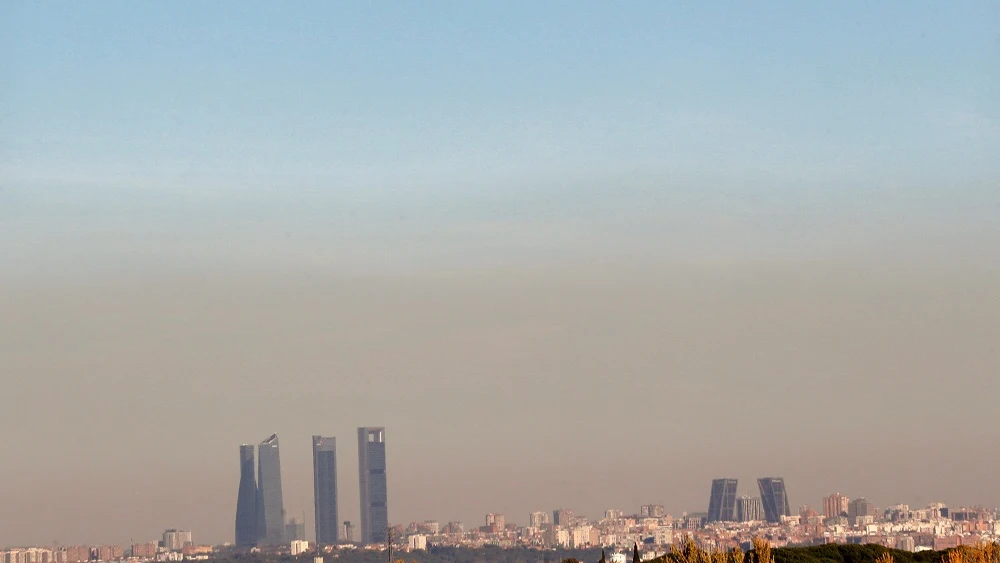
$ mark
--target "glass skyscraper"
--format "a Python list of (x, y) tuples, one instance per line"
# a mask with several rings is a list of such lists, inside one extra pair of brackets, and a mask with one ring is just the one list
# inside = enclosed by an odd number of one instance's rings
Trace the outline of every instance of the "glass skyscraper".
[(279, 447), (277, 434), (273, 434), (258, 446), (258, 466), (257, 525), (258, 545), (276, 545), (284, 543), (285, 517), (282, 494)]
[(777, 523), (781, 521), (781, 517), (791, 515), (785, 484), (783, 478), (777, 477), (758, 478), (758, 483), (764, 512), (764, 516), (767, 521), (773, 523)]
[(235, 528), (235, 542), (238, 547), (251, 547), (255, 545), (257, 540), (256, 530), (257, 520), (257, 485), (255, 475), (255, 447), (251, 445), (240, 445), (240, 479), (237, 502)]
[(337, 543), (339, 539), (336, 455), (336, 439), (332, 437), (312, 436), (313, 450), (315, 530), (317, 545), (332, 545)]
[(388, 528), (385, 436), (385, 427), (360, 427), (358, 431), (360, 500), (361, 506), (361, 541), (365, 544), (382, 543), (386, 541)]
[(737, 493), (738, 479), (733, 479), (726, 478), (722, 479), (714, 479), (712, 483), (707, 522), (727, 522), (734, 521), (734, 511)]

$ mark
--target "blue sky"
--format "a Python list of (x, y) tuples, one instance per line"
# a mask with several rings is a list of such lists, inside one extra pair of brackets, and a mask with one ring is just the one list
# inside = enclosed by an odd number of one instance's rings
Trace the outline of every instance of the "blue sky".
[[(599, 222), (626, 247), (649, 235), (677, 236), (688, 221), (687, 239), (737, 241), (846, 236), (844, 221), (867, 214), (884, 229), (887, 209), (897, 210), (889, 226), (920, 231), (927, 215), (958, 229), (997, 205), (1000, 144), (1000, 50), (995, 3), (852, 2), (805, 5), (801, 3), (544, 2), (244, 3), (7, 3), (3, 8), (0, 182), (8, 256), (27, 253), (21, 241), (37, 240), (30, 253), (55, 254), (82, 245), (82, 254), (107, 252), (102, 239), (89, 239), (96, 225), (119, 226), (121, 237), (215, 233), (224, 224), (237, 245), (260, 233), (342, 230), (395, 242), (424, 232), (442, 244), (473, 244), (450, 230), (528, 223), (564, 232), (566, 253)], [(508, 250), (527, 254), (548, 235), (521, 230), (524, 240)], [(159, 252), (170, 245), (151, 238), (146, 245)], [(732, 232), (710, 228), (719, 225), (740, 225)], [(65, 241), (52, 233), (69, 228)]]
[(98, 4), (42, 3), (5, 5), (2, 161), (5, 184), (44, 184), (228, 191), (251, 187), (345, 191), (413, 189), (420, 194), (514, 189), (496, 184), (579, 174), (598, 177), (640, 172), (673, 174), (697, 191), (699, 184), (746, 176), (754, 184), (818, 184), (827, 188), (900, 182), (940, 188), (947, 183), (984, 184), (999, 176), (992, 160), (1000, 139), (997, 9), (994, 3), (788, 3), (715, 5), (699, 3), (629, 2), (461, 3), (457, 2), (335, 3), (102, 3)]

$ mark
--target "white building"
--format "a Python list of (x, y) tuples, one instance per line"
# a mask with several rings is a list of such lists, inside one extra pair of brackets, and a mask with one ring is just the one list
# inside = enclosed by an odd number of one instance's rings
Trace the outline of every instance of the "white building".
[(309, 542), (304, 540), (295, 540), (290, 543), (290, 550), (292, 556), (296, 556), (306, 552), (309, 550)]
[(418, 534), (416, 535), (409, 536), (409, 542), (408, 542), (410, 550), (426, 550), (427, 546), (427, 537), (424, 535)]

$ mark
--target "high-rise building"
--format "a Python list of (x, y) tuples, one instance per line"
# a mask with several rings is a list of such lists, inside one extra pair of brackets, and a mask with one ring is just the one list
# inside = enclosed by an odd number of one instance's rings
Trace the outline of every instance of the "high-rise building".
[(734, 513), (737, 490), (738, 480), (733, 478), (725, 478), (721, 479), (714, 479), (712, 483), (707, 522), (728, 522), (734, 520)]
[(823, 498), (823, 514), (824, 518), (832, 518), (846, 516), (848, 512), (849, 498), (839, 493), (834, 493)]
[(788, 498), (783, 478), (777, 477), (758, 478), (758, 483), (764, 512), (764, 516), (767, 521), (772, 523), (776, 523), (780, 522), (782, 516), (791, 516)]
[(361, 542), (365, 544), (384, 543), (388, 532), (385, 433), (384, 427), (360, 427), (358, 431), (360, 500), (361, 504)]
[(132, 545), (131, 550), (131, 557), (141, 559), (150, 559), (155, 558), (158, 551), (158, 544), (155, 542), (145, 542), (143, 543), (137, 543)]
[(647, 505), (640, 506), (640, 517), (644, 517), (659, 518), (664, 516), (664, 509), (662, 505), (656, 504), (651, 504)]
[(490, 513), (486, 515), (485, 521), (486, 527), (492, 533), (504, 532), (505, 527), (505, 517), (501, 514)]
[(168, 550), (173, 551), (179, 551), (188, 546), (193, 545), (192, 533), (190, 531), (173, 529), (169, 529), (163, 532), (162, 539), (163, 547)]
[(563, 509), (558, 509), (553, 511), (553, 525), (558, 526), (567, 526), (571, 525), (573, 518), (573, 513), (571, 510)]
[(256, 501), (257, 497), (257, 485), (255, 475), (255, 446), (246, 444), (240, 446), (240, 475), (235, 524), (235, 545), (243, 548), (255, 546), (257, 539), (256, 531), (257, 515)]
[(284, 543), (285, 523), (281, 478), (279, 441), (276, 433), (272, 435), (258, 445), (258, 485), (257, 508), (258, 516), (257, 523), (258, 545), (278, 545)]
[(736, 499), (736, 520), (742, 522), (763, 521), (763, 511), (761, 499), (758, 497), (742, 496)]
[(533, 528), (541, 528), (548, 524), (548, 520), (549, 520), (547, 512), (539, 511), (530, 513), (529, 518), (529, 526)]
[(870, 502), (864, 497), (860, 497), (854, 500), (853, 500), (848, 503), (848, 517), (850, 520), (852, 525), (857, 525), (858, 518), (875, 517), (878, 515), (878, 511), (874, 504)]
[(314, 498), (316, 545), (332, 545), (337, 543), (339, 539), (336, 455), (336, 440), (332, 437), (312, 436), (313, 450)]

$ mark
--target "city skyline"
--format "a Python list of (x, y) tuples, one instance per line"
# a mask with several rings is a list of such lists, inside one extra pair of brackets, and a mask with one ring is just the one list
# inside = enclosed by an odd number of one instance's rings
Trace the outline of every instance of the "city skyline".
[[(386, 455), (389, 522), (436, 518), (481, 525), (487, 512), (522, 521), (531, 512), (565, 506), (580, 515), (660, 503), (667, 512), (705, 511), (711, 477), (740, 475), (742, 494), (761, 495), (755, 477), (781, 475), (795, 504), (819, 507), (831, 490), (872, 502), (1000, 504), (997, 397), (1000, 393), (1000, 204), (999, 3), (980, 0), (945, 2), (735, 3), (570, 0), (490, 2), (81, 2), (0, 2), (0, 352), (4, 380), (0, 427), (9, 429), (0, 466), (0, 545), (127, 541), (169, 528), (192, 529), (201, 542), (233, 541), (238, 490), (237, 445), (276, 433), (282, 437), (280, 502), (268, 447), (254, 457), (272, 539), (282, 517), (303, 518), (314, 535), (312, 435), (340, 437), (338, 518), (361, 528), (363, 475), (353, 455), (357, 425), (372, 422), (393, 431)], [(782, 500), (765, 493), (761, 504), (776, 517)]]
[[(533, 545), (543, 534), (545, 543), (573, 548), (581, 545), (566, 545), (559, 542), (581, 542), (589, 547), (610, 545), (594, 538), (594, 525), (609, 526), (609, 540), (625, 547), (641, 538), (630, 536), (624, 540), (616, 533), (622, 522), (629, 521), (641, 532), (645, 531), (657, 546), (675, 543), (679, 540), (670, 529), (681, 533), (680, 542), (690, 530), (704, 535), (726, 530), (735, 530), (744, 535), (742, 541), (747, 542), (765, 529), (799, 528), (795, 533), (812, 534), (811, 539), (832, 538), (843, 544), (852, 533), (857, 541), (866, 536), (865, 529), (882, 526), (891, 537), (872, 535), (864, 543), (880, 543), (893, 547), (899, 534), (900, 549), (911, 550), (933, 539), (933, 550), (963, 545), (958, 529), (941, 521), (951, 522), (982, 533), (968, 541), (976, 542), (978, 536), (990, 542), (991, 534), (1000, 539), (1000, 510), (977, 507), (957, 507), (938, 502), (920, 508), (897, 503), (880, 510), (862, 496), (850, 501), (848, 513), (826, 519), (808, 506), (802, 506), (794, 517), (781, 519), (780, 523), (769, 522), (764, 518), (760, 498), (741, 496), (737, 503), (740, 514), (736, 521), (709, 521), (707, 513), (697, 512), (676, 517), (664, 512), (660, 504), (644, 505), (634, 512), (612, 509), (606, 510), (602, 518), (587, 518), (564, 508), (552, 510), (554, 518), (560, 519), (560, 524), (550, 527), (547, 523), (547, 513), (539, 511), (529, 513), (527, 528), (521, 524), (508, 522), (504, 514), (490, 512), (485, 515), (485, 526), (468, 528), (458, 521), (449, 521), (446, 526), (434, 519), (391, 524), (400, 531), (393, 538), (395, 544), (423, 545), (427, 537), (443, 534), (466, 536), (473, 541), (477, 536), (516, 537), (527, 533), (525, 545)], [(78, 545), (60, 546), (71, 550), (66, 559), (12, 560), (8, 563), (72, 563), (81, 559), (74, 552), (111, 553), (117, 558), (124, 552), (120, 545), (93, 544), (89, 547)], [(160, 547), (169, 551), (192, 550), (191, 554), (205, 554), (205, 543), (194, 544), (190, 530), (167, 529)], [(139, 548), (146, 558), (156, 552), (156, 543), (131, 543), (133, 553)], [(44, 548), (38, 545), (5, 546), (0, 543), (0, 549)], [(467, 540), (451, 537), (443, 545), (458, 545)], [(824, 501), (842, 498), (839, 492), (824, 497)], [(287, 548), (287, 545), (264, 545), (268, 549)], [(287, 534), (285, 544), (295, 539), (295, 534)], [(825, 526), (825, 534), (835, 534), (823, 536), (816, 526)], [(651, 532), (650, 520), (659, 522)], [(756, 506), (747, 510), (744, 500)], [(772, 484), (781, 478), (765, 478)], [(560, 534), (549, 533), (555, 529), (563, 529)], [(421, 536), (415, 543), (411, 536)], [(900, 526), (910, 521), (911, 527)], [(221, 546), (233, 546), (228, 541)]]

